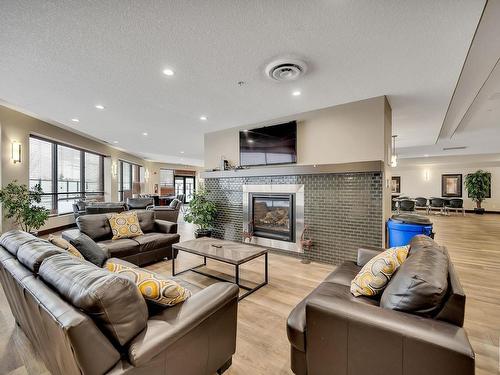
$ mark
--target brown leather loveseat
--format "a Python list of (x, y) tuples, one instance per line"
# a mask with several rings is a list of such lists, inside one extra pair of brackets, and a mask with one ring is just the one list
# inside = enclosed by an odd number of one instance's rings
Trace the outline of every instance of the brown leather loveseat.
[[(351, 281), (368, 261), (383, 249), (359, 249), (357, 262), (345, 262), (332, 273), (309, 295), (294, 308), (288, 317), (287, 332), (291, 347), (291, 368), (296, 375), (349, 375), (374, 374), (397, 375), (473, 375), (475, 360), (473, 351), (463, 327), (465, 304), (465, 295), (446, 250), (427, 236), (417, 236), (412, 240), (409, 256), (390, 281), (380, 298), (354, 297), (350, 292)], [(423, 308), (417, 313), (403, 312), (404, 308), (419, 304)]]
[(76, 238), (82, 233), (86, 234), (109, 253), (109, 257), (119, 258), (138, 265), (143, 265), (159, 261), (165, 258), (170, 259), (178, 253), (172, 249), (172, 245), (179, 242), (180, 237), (177, 233), (177, 224), (162, 220), (157, 220), (153, 211), (147, 210), (138, 210), (136, 211), (141, 229), (145, 233), (143, 235), (129, 239), (112, 240), (112, 232), (109, 222), (108, 214), (97, 214), (81, 216), (77, 218), (76, 223), (79, 229), (73, 229), (67, 230), (62, 233), (62, 237), (69, 241)]
[[(187, 300), (172, 307), (164, 308), (150, 308), (132, 281), (73, 256), (49, 243), (15, 229), (0, 236), (0, 279), (13, 315), (17, 323), (29, 339), (51, 373), (55, 375), (95, 375), (102, 374), (117, 375), (126, 374), (211, 375), (217, 372), (221, 373), (230, 366), (236, 343), (238, 287), (231, 283), (216, 283), (202, 290), (192, 284), (176, 279), (182, 285), (193, 293)], [(113, 262), (125, 262), (114, 258)]]

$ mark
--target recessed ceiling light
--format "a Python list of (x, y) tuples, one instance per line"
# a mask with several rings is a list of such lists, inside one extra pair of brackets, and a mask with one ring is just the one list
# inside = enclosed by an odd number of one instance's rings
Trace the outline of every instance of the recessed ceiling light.
[(104, 105), (99, 104), (95, 105), (95, 108), (100, 110), (104, 110), (105, 107), (103, 106)]
[(77, 118), (72, 118), (71, 121), (75, 122), (79, 122), (79, 119)]
[(184, 151), (180, 151), (181, 154), (184, 154)]
[(200, 120), (205, 121), (208, 119), (206, 116), (200, 116)]
[(247, 133), (249, 130), (248, 129), (244, 129), (243, 132)]
[(118, 144), (119, 142), (116, 140), (113, 141), (114, 144)]
[(173, 70), (166, 68), (168, 69), (164, 69), (163, 72), (163, 74), (167, 76), (173, 76), (174, 74)]
[(248, 142), (249, 143), (254, 143), (254, 140), (253, 139), (249, 139)]
[(142, 135), (144, 136), (148, 136), (148, 133), (147, 132), (143, 132)]
[(301, 91), (295, 90), (297, 91), (293, 91), (292, 94), (294, 96), (300, 96), (301, 95)]

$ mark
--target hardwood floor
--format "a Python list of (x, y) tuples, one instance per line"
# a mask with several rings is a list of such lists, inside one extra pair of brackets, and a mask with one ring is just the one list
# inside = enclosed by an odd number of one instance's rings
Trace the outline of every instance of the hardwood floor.
[[(497, 281), (500, 275), (500, 215), (477, 216), (469, 214), (464, 217), (457, 215), (449, 217), (431, 217), (435, 224), (436, 240), (448, 248), (467, 295), (467, 305), (465, 326), (477, 356), (476, 375), (495, 374), (499, 372), (500, 302), (500, 285)], [(269, 258), (270, 280), (269, 284), (239, 303), (237, 351), (227, 375), (255, 374), (270, 375), (291, 374), (289, 362), (289, 347), (285, 328), (287, 315), (293, 307), (336, 267), (315, 263), (304, 265), (297, 259), (271, 253)], [(6, 300), (2, 290), (0, 297), (0, 374), (45, 374), (46, 370), (24, 335), (15, 325)], [(242, 267), (241, 278), (258, 283), (263, 276), (263, 260), (258, 259)], [(189, 271), (180, 277), (201, 286), (205, 286), (215, 281)], [(178, 264), (179, 270), (199, 263), (199, 257), (181, 252)], [(166, 275), (171, 275), (171, 262), (161, 262), (147, 268)], [(192, 228), (183, 222), (179, 227), (183, 241), (192, 237)], [(232, 273), (230, 266), (208, 261), (209, 267), (222, 272)]]

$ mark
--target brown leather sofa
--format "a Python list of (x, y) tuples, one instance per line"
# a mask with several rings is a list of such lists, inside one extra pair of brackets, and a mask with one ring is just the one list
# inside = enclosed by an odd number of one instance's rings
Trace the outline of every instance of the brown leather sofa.
[[(439, 246), (429, 237), (417, 236), (412, 241), (408, 258), (392, 278), (384, 292), (390, 294), (392, 289), (404, 287), (401, 283), (412, 279), (419, 292), (413, 295), (406, 293), (378, 298), (354, 297), (350, 292), (350, 283), (364, 265), (383, 249), (359, 249), (357, 262), (345, 262), (332, 273), (309, 295), (294, 308), (288, 317), (287, 332), (291, 347), (291, 368), (296, 375), (341, 375), (350, 374), (421, 375), (425, 374), (454, 375), (474, 375), (474, 353), (463, 328), (465, 304), (465, 296), (446, 249)], [(400, 298), (405, 304), (414, 302), (426, 305), (428, 313), (410, 313), (382, 307), (386, 303), (390, 303), (391, 299)], [(442, 297), (439, 303), (435, 303), (430, 288), (425, 282), (433, 278), (446, 281), (447, 287), (439, 291)], [(429, 252), (417, 257), (422, 250), (444, 252), (446, 267), (441, 269)], [(444, 270), (444, 275), (431, 274)], [(404, 272), (413, 272), (408, 279)], [(425, 277), (419, 277), (419, 272), (426, 273)]]
[(159, 261), (165, 258), (171, 259), (172, 257), (177, 255), (177, 251), (172, 249), (172, 244), (179, 242), (180, 237), (177, 233), (177, 224), (171, 222), (155, 219), (154, 211), (146, 210), (136, 210), (139, 222), (144, 235), (130, 239), (126, 239), (112, 240), (112, 233), (107, 214), (98, 214), (81, 216), (77, 218), (76, 223), (79, 229), (73, 229), (67, 230), (62, 233), (62, 237), (69, 241), (77, 237), (82, 233), (86, 234), (109, 253), (109, 257), (120, 258), (137, 265), (143, 265)]
[[(168, 308), (151, 308), (131, 281), (69, 254), (47, 242), (20, 231), (10, 231), (0, 237), (0, 279), (13, 315), (18, 325), (29, 339), (51, 373), (55, 375), (92, 375), (103, 374), (116, 375), (127, 374), (209, 375), (223, 372), (230, 366), (236, 340), (238, 287), (231, 283), (216, 283), (202, 290), (195, 286), (181, 280), (177, 280), (194, 294), (184, 302)], [(114, 262), (125, 262), (115, 258)]]

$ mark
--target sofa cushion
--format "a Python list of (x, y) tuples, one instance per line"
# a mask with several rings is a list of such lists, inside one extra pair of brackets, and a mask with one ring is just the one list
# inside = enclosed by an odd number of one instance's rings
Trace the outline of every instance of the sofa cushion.
[(68, 241), (60, 237), (50, 234), (48, 238), (48, 241), (54, 245), (64, 250), (65, 250), (72, 255), (77, 257), (78, 258), (84, 259), (84, 258), (80, 252)]
[(68, 254), (63, 253), (46, 259), (40, 268), (40, 275), (44, 281), (55, 289), (65, 299), (76, 307), (81, 309), (95, 321), (97, 325), (117, 343), (123, 346), (146, 327), (148, 316), (147, 306), (141, 294), (133, 282), (126, 278), (119, 276), (85, 261), (80, 260)]
[(85, 234), (91, 238), (95, 241), (100, 241), (110, 239), (112, 238), (112, 233), (107, 214), (93, 214), (89, 215), (79, 216), (76, 221), (78, 227), (81, 232)]
[(154, 211), (150, 210), (138, 210), (134, 212), (136, 212), (139, 222), (142, 231), (145, 233), (151, 232), (155, 230), (155, 215)]
[(406, 259), (409, 251), (409, 245), (390, 248), (377, 255), (367, 262), (356, 276), (351, 283), (351, 291), (354, 296), (358, 296), (362, 295), (369, 296), (374, 296), (380, 294), (384, 289), (392, 276)]
[(0, 238), (0, 245), (4, 247), (8, 251), (15, 256), (20, 246), (27, 242), (36, 240), (37, 238), (29, 233), (16, 229), (4, 233)]
[(123, 264), (111, 262), (106, 262), (106, 268), (110, 271), (131, 279), (138, 288), (143, 296), (146, 300), (161, 306), (173, 306), (185, 300), (191, 296), (191, 292), (179, 285), (176, 281), (164, 278), (152, 272), (136, 267), (129, 267)]
[(29, 241), (20, 246), (17, 253), (17, 257), (19, 262), (35, 273), (38, 273), (40, 267), (43, 261), (47, 258), (56, 254), (62, 253), (62, 249), (61, 249), (47, 241), (38, 239), (34, 241)]
[(146, 233), (146, 234), (134, 238), (133, 240), (139, 244), (139, 252), (145, 252), (158, 249), (164, 248), (169, 246), (175, 243), (179, 242), (180, 234), (155, 233)]
[(347, 261), (337, 267), (331, 274), (327, 276), (324, 282), (330, 282), (346, 286), (350, 286), (352, 281), (360, 271), (362, 267), (358, 266), (355, 262)]
[(382, 296), (380, 305), (384, 308), (401, 311), (427, 316), (432, 316), (439, 311), (448, 288), (448, 258), (447, 253), (432, 247), (428, 247), (412, 253), (400, 268), (396, 274), (389, 283)]
[(79, 251), (86, 260), (98, 266), (98, 267), (102, 267), (108, 258), (108, 253), (101, 248), (94, 240), (85, 234), (82, 233), (81, 235), (73, 239), (69, 242)]
[(110, 240), (102, 241), (98, 243), (101, 247), (105, 248), (110, 257), (117, 257), (119, 258), (137, 254), (139, 253), (139, 244), (133, 239), (121, 239), (119, 240)]
[(377, 300), (363, 296), (359, 297), (355, 297), (351, 294), (349, 285), (343, 285), (330, 282), (323, 282), (305, 298), (293, 309), (288, 318), (287, 325), (287, 333), (290, 343), (298, 350), (305, 352), (306, 350), (306, 306), (308, 299), (314, 296), (321, 296), (326, 299), (337, 297), (350, 300), (356, 303), (367, 304), (376, 306), (378, 304)]
[(143, 234), (139, 222), (136, 211), (130, 211), (128, 212), (109, 214), (109, 221), (113, 235), (112, 240), (116, 240), (120, 239), (137, 237)]

